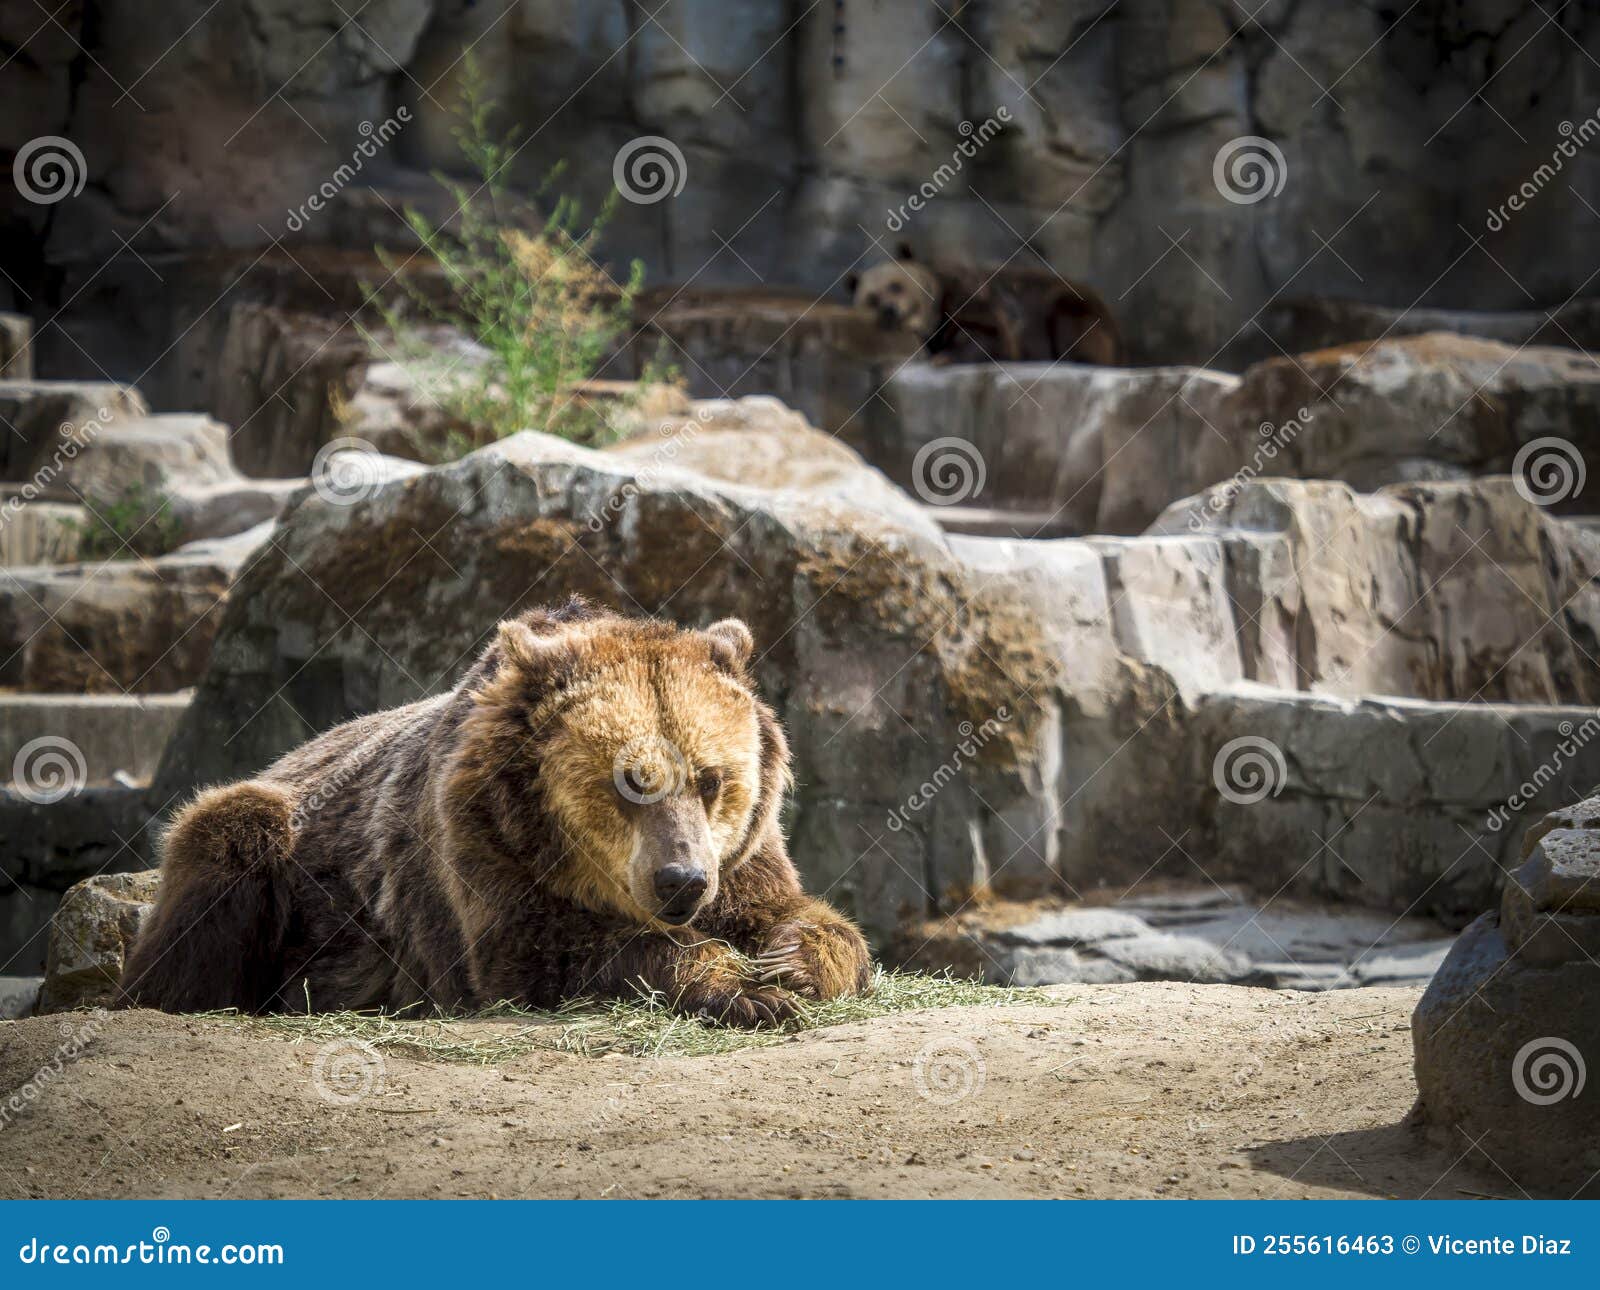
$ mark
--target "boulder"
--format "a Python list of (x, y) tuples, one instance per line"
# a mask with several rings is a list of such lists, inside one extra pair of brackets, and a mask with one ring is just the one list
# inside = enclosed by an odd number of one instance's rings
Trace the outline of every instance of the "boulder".
[(0, 976), (0, 1020), (15, 1020), (33, 1014), (42, 982), (42, 977), (32, 976)]
[[(229, 428), (205, 415), (168, 414), (155, 416), (118, 418), (83, 436), (83, 446), (61, 472), (61, 484), (88, 507), (101, 543), (142, 549), (170, 537), (171, 544), (230, 535), (276, 517), (302, 480), (247, 480), (235, 469), (229, 447)], [(167, 519), (157, 516), (164, 502)]]
[[(1309, 479), (1341, 479), (1363, 490), (1409, 480), (1470, 478), (1518, 468), (1531, 476), (1531, 488), (1566, 510), (1596, 509), (1577, 489), (1580, 460), (1600, 458), (1600, 367), (1586, 354), (1569, 349), (1510, 345), (1443, 332), (1353, 344), (1260, 362), (1246, 371), (1232, 401), (1235, 427), (1279, 426), (1284, 450), (1270, 472)], [(1567, 442), (1566, 479), (1542, 479), (1518, 451), (1549, 437)], [(1297, 426), (1290, 436), (1280, 428)]]
[(64, 897), (51, 926), (46, 970), (37, 1005), (41, 1013), (118, 1003), (117, 989), (125, 957), (154, 901), (158, 883), (157, 871), (98, 875), (75, 885)]
[(1460, 1145), (1463, 1135), (1523, 1193), (1562, 1196), (1600, 1194), (1600, 1141), (1595, 1134), (1597, 1088), (1591, 1077), (1600, 1069), (1600, 1012), (1586, 1004), (1600, 989), (1600, 898), (1600, 833), (1595, 830), (1600, 798), (1581, 803), (1582, 825), (1567, 828), (1572, 810), (1557, 812), (1554, 826), (1529, 831), (1522, 864), (1505, 887), (1498, 911), (1483, 914), (1459, 939), (1418, 1006), (1413, 1021), (1420, 1120), (1435, 1137)]
[(149, 411), (142, 396), (134, 388), (109, 382), (68, 382), (0, 379), (0, 421), (10, 432), (0, 437), (0, 479), (17, 482), (28, 481), (40, 489), (61, 488), (59, 476), (63, 463), (71, 460), (79, 445), (116, 418), (145, 416)]
[[(871, 408), (869, 436), (860, 444), (867, 457), (897, 481), (935, 505), (971, 505), (1042, 512), (1076, 533), (1137, 534), (1171, 502), (1225, 478), (1235, 470), (1237, 453), (1228, 430), (1226, 400), (1239, 383), (1235, 376), (1193, 368), (1111, 369), (1066, 363), (938, 366), (912, 362), (896, 370)], [(967, 459), (965, 472), (945, 483), (935, 472), (941, 456), (953, 460), (952, 451)]]
[[(1170, 686), (1161, 670), (1123, 657), (1112, 634), (1102, 559), (1084, 544), (946, 538), (924, 509), (774, 399), (707, 402), (610, 451), (589, 451), (530, 432), (348, 501), (302, 493), (231, 599), (211, 664), (156, 777), (160, 801), (200, 783), (249, 774), (321, 728), (356, 713), (411, 700), (451, 685), (502, 616), (579, 591), (606, 605), (696, 624), (734, 613), (747, 619), (759, 643), (758, 679), (787, 721), (799, 773), (792, 838), (806, 874), (879, 928), (981, 885), (1021, 891), (1059, 887), (1069, 870), (1148, 863), (1161, 850), (1148, 835), (1121, 841), (1096, 827), (1121, 790), (1098, 772), (1141, 721), (1165, 730)], [(1164, 758), (1153, 743), (1125, 754), (1132, 774)], [(1160, 792), (1147, 795), (1145, 818), (1174, 823)]]

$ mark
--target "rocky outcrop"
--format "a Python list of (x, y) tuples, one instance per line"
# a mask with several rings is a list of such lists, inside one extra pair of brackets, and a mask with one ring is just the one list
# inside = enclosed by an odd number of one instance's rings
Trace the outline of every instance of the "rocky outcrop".
[[(303, 494), (231, 599), (210, 667), (162, 763), (157, 798), (254, 771), (332, 721), (447, 688), (499, 617), (576, 591), (615, 607), (696, 623), (741, 615), (761, 642), (760, 681), (788, 722), (799, 775), (792, 836), (802, 868), (882, 932), (984, 888), (1012, 895), (1067, 893), (1203, 858), (1209, 872), (1399, 909), (1409, 904), (1458, 921), (1492, 892), (1502, 843), (1489, 813), (1533, 779), (1518, 809), (1544, 809), (1596, 766), (1585, 736), (1559, 776), (1535, 775), (1540, 760), (1600, 687), (1581, 645), (1591, 634), (1594, 537), (1543, 514), (1505, 484), (1411, 486), (1364, 499), (1342, 484), (1247, 483), (1199, 506), (1205, 525), (1140, 538), (1028, 542), (944, 535), (924, 508), (772, 399), (704, 403), (611, 451), (592, 452), (531, 433), (348, 499)], [(1254, 732), (1287, 759), (1277, 796), (1247, 812), (1216, 789), (1214, 759), (1225, 743)], [(1350, 875), (1315, 839), (1316, 833), (1360, 846)], [(1490, 698), (1556, 706), (1505, 709), (1449, 700)], [(1369, 693), (1417, 696), (1430, 702), (1336, 700)]]
[[(1125, 317), (1142, 357), (1207, 363), (1273, 352), (1251, 320), (1279, 290), (1519, 309), (1560, 302), (1582, 286), (1591, 266), (1560, 248), (1583, 246), (1592, 216), (1569, 191), (1586, 164), (1551, 165), (1568, 124), (1591, 116), (1586, 56), (1596, 37), (1593, 13), (1571, 5), (1556, 19), (1530, 4), (1487, 18), (1471, 7), (1426, 6), (1393, 14), (1363, 5), (1267, 5), (1246, 15), (1205, 0), (1133, 0), (1046, 5), (1020, 0), (965, 7), (820, 6), (797, 15), (780, 0), (758, 0), (724, 16), (675, 0), (644, 20), (622, 0), (584, 4), (378, 0), (349, 26), (271, 12), (251, 24), (198, 0), (158, 6), (107, 0), (41, 25), (27, 7), (0, 22), (21, 108), (0, 130), (8, 155), (38, 136), (68, 136), (87, 160), (84, 191), (54, 206), (17, 205), (11, 273), (44, 310), (70, 302), (73, 335), (107, 371), (138, 375), (112, 328), (85, 328), (114, 302), (163, 289), (133, 255), (209, 251), (246, 267), (279, 237), (299, 256), (313, 243), (362, 248), (400, 233), (395, 209), (433, 190), (428, 171), (460, 166), (451, 118), (469, 45), (510, 123), (524, 126), (516, 181), (530, 192), (558, 159), (574, 163), (563, 183), (593, 210), (624, 144), (649, 135), (673, 141), (686, 182), (674, 198), (621, 204), (607, 238), (616, 260), (642, 255), (655, 282), (780, 283), (835, 293), (846, 270), (904, 235), (929, 255), (999, 263), (1033, 246), (1063, 275), (1095, 284)], [(63, 367), (83, 359), (54, 327), (38, 343)], [(356, 149), (406, 108), (398, 138), (363, 158)], [(1543, 191), (1508, 219), (1493, 215), (1538, 173)], [(322, 211), (304, 207), (327, 184), (337, 193)], [(213, 292), (181, 311), (191, 323), (216, 299)], [(163, 388), (162, 406), (197, 406)], [(183, 324), (156, 340), (152, 360)]]
[(1594, 497), (1583, 492), (1589, 460), (1600, 458), (1600, 367), (1585, 353), (1432, 333), (1275, 358), (1250, 366), (1241, 377), (1197, 368), (1103, 369), (1068, 364), (967, 367), (904, 366), (889, 379), (860, 446), (868, 459), (934, 505), (973, 505), (1043, 513), (1077, 533), (1135, 534), (1156, 520), (1169, 505), (1219, 484), (1271, 477), (1345, 481), (1362, 490), (1413, 481), (1462, 480), (1516, 472), (1528, 497), (1559, 513), (1595, 510)]
[(1519, 1193), (1550, 1195), (1595, 1194), (1600, 1176), (1600, 1143), (1594, 1134), (1596, 1089), (1592, 1077), (1600, 1067), (1600, 1014), (1589, 1004), (1600, 985), (1600, 799), (1591, 798), (1546, 818), (1527, 833), (1523, 862), (1507, 882), (1498, 911), (1484, 914), (1463, 934), (1419, 1004), (1413, 1021), (1420, 1118), (1435, 1137), (1461, 1143), (1462, 1136), (1509, 1178)]
[(59, 1011), (83, 1007), (106, 1006), (115, 1003), (123, 961), (154, 901), (158, 876), (154, 871), (97, 876), (82, 882), (67, 892), (51, 926), (47, 965), (38, 1003), (39, 1011)]
[(1499, 342), (1513, 346), (1549, 346), (1585, 350), (1600, 350), (1600, 300), (1591, 298), (1566, 301), (1550, 309), (1512, 309), (1497, 311), (1433, 308), (1416, 305), (1400, 308), (1348, 299), (1299, 298), (1272, 307), (1265, 312), (1260, 325), (1282, 352), (1291, 354), (1438, 331)]

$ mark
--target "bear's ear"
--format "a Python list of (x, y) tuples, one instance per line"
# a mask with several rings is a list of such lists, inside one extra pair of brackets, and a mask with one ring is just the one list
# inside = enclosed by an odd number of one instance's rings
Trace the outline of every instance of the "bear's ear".
[(753, 651), (753, 638), (747, 626), (740, 619), (728, 618), (715, 623), (705, 630), (704, 634), (710, 645), (713, 662), (722, 669), (736, 675), (742, 672)]
[(860, 282), (860, 277), (859, 273), (853, 271), (848, 273), (844, 281), (845, 290), (853, 298), (857, 292)]
[(496, 646), (502, 658), (535, 681), (546, 684), (555, 684), (570, 671), (576, 659), (577, 651), (573, 632), (569, 630), (538, 632), (522, 620), (512, 619), (498, 624)]
[(898, 244), (896, 251), (896, 258), (901, 261), (912, 261), (916, 258), (915, 253), (909, 242), (903, 241)]

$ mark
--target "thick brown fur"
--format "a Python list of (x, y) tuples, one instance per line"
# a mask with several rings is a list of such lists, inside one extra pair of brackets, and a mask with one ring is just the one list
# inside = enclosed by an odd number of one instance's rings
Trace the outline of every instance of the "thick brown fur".
[(1008, 266), (998, 269), (933, 267), (918, 260), (908, 246), (901, 246), (896, 259), (873, 266), (849, 283), (856, 307), (873, 311), (881, 327), (912, 332), (923, 340), (930, 356), (937, 363), (977, 362), (1064, 361), (1113, 366), (1126, 362), (1126, 351), (1117, 321), (1101, 297), (1086, 285), (1061, 278), (1049, 270)]
[[(452, 693), (343, 724), (287, 755), (253, 780), (206, 790), (178, 814), (164, 839), (161, 894), (123, 972), (124, 1001), (171, 1010), (467, 1009), (508, 999), (547, 1008), (578, 997), (632, 997), (640, 988), (658, 992), (684, 1011), (735, 1025), (774, 1024), (794, 1014), (799, 998), (824, 999), (860, 991), (869, 977), (867, 944), (842, 914), (803, 893), (777, 820), (790, 769), (785, 735), (749, 677), (750, 632), (734, 619), (697, 632), (597, 611), (577, 601), (501, 623), (496, 639)], [(674, 903), (661, 903), (663, 874), (695, 877)]]

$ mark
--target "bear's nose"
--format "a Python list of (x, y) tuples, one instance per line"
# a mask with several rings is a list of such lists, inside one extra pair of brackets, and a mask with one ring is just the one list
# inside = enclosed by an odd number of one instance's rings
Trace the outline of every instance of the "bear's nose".
[(893, 329), (898, 325), (899, 317), (897, 309), (893, 305), (885, 304), (878, 308), (878, 322), (881, 329)]
[(707, 889), (708, 882), (704, 869), (688, 864), (673, 863), (662, 867), (654, 874), (654, 885), (657, 896), (662, 902), (661, 916), (672, 921), (677, 921), (692, 912)]

